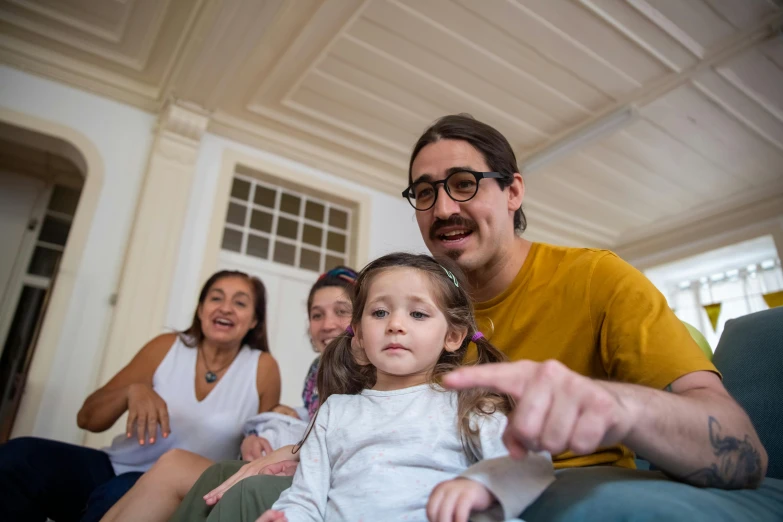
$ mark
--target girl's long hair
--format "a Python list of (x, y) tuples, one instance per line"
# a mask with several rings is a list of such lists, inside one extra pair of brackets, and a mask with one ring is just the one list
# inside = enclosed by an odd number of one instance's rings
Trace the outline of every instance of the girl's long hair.
[[(432, 285), (435, 301), (446, 318), (449, 328), (468, 332), (459, 349), (452, 352), (443, 350), (431, 375), (430, 384), (439, 384), (445, 375), (463, 366), (503, 362), (507, 360), (505, 356), (483, 337), (474, 342), (476, 350), (468, 352), (472, 336), (478, 331), (469, 292), (465, 285), (465, 278), (450, 259), (436, 260), (430, 256), (405, 253), (391, 253), (368, 264), (360, 273), (351, 296), (353, 307), (352, 326), (360, 324), (372, 280), (380, 273), (394, 268), (410, 268), (419, 270), (426, 274)], [(376, 381), (376, 370), (366, 359), (363, 353), (353, 353), (352, 348), (352, 334), (345, 333), (333, 340), (324, 350), (318, 373), (318, 389), (322, 405), (331, 394), (358, 394), (365, 389), (372, 388)], [(472, 420), (478, 415), (490, 415), (496, 412), (508, 413), (513, 406), (512, 397), (481, 388), (458, 391), (458, 425), (461, 439), (466, 450), (478, 456), (478, 427)], [(306, 434), (299, 446), (303, 443), (315, 423), (315, 415)]]

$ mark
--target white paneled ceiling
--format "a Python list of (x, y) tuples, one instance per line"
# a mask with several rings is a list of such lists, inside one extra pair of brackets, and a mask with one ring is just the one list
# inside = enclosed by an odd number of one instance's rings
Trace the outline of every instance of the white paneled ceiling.
[(468, 112), (500, 129), (511, 141), (522, 164), (589, 130), (622, 108), (633, 107), (635, 115), (623, 125), (525, 174), (530, 237), (557, 242), (615, 248), (637, 257), (661, 246), (689, 240), (685, 229), (710, 233), (705, 223), (739, 225), (783, 217), (783, 6), (770, 0), (0, 0), (0, 57), (1, 61), (87, 88), (155, 112), (170, 97), (194, 102), (212, 112), (211, 131), (278, 153), (396, 195), (405, 187), (410, 148), (428, 123), (447, 113)]

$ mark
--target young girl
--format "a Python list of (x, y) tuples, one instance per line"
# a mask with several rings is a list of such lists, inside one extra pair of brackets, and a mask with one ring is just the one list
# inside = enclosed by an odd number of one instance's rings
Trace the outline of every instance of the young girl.
[[(271, 508), (259, 518), (259, 522), (314, 520), (322, 521), (441, 520), (467, 521), (471, 512), (483, 511), (481, 519), (502, 520), (514, 518), (555, 479), (548, 456), (532, 453), (522, 460), (511, 460), (501, 440), (511, 402), (507, 396), (484, 390), (448, 391), (437, 385), (445, 374), (463, 365), (499, 362), (505, 359), (476, 329), (470, 297), (452, 271), (426, 255), (389, 254), (369, 264), (359, 275), (353, 299), (352, 328), (326, 348), (317, 378), (322, 403), (301, 446), (300, 463), (291, 486)], [(475, 354), (467, 349), (471, 340), (475, 345)]]

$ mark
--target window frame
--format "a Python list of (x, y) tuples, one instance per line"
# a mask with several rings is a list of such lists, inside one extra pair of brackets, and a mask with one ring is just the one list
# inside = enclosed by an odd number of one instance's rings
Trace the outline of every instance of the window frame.
[[(296, 165), (262, 154), (250, 153), (232, 148), (223, 150), (220, 169), (215, 183), (208, 232), (206, 236), (199, 280), (204, 281), (218, 269), (221, 257), (229, 256), (234, 259), (236, 253), (222, 250), (221, 246), (226, 215), (230, 201), (233, 178), (237, 173), (312, 196), (319, 197), (352, 209), (350, 228), (348, 265), (358, 269), (364, 266), (369, 260), (372, 199), (370, 194), (333, 175), (316, 171), (303, 165)], [(274, 266), (291, 268), (287, 272), (299, 271), (316, 276), (315, 272), (241, 254), (248, 259), (255, 261), (255, 266), (262, 270)]]
[[(290, 188), (274, 184), (237, 171), (232, 178), (231, 183), (232, 190), (236, 179), (249, 184), (247, 200), (229, 194), (228, 204), (233, 203), (244, 207), (244, 223), (240, 225), (228, 222), (226, 214), (223, 225), (224, 230), (233, 230), (242, 234), (241, 242), (239, 251), (223, 247), (223, 241), (221, 236), (221, 251), (226, 251), (305, 270), (314, 271), (310, 268), (301, 266), (302, 248), (318, 253), (319, 257), (319, 266), (316, 273), (324, 273), (328, 256), (341, 259), (340, 264), (349, 264), (352, 257), (351, 247), (352, 227), (354, 208), (331, 201), (328, 197), (320, 197)], [(248, 253), (247, 246), (251, 236), (264, 238), (268, 241), (269, 247), (265, 258)], [(264, 212), (272, 216), (270, 233), (251, 226), (253, 210)], [(275, 260), (275, 255), (278, 244), (286, 244), (294, 247), (294, 256), (293, 265)], [(255, 195), (259, 186), (274, 192), (274, 208), (255, 203)], [(321, 229), (321, 243), (317, 246), (304, 241), (304, 225), (310, 225)], [(291, 238), (278, 234), (280, 218), (288, 219), (296, 223), (296, 238)], [(321, 222), (306, 217), (307, 202), (312, 202), (323, 206), (324, 214)], [(345, 252), (330, 249), (328, 244), (330, 232), (345, 236)], [(282, 209), (282, 198), (286, 194), (299, 199), (298, 213), (294, 214)], [(329, 224), (333, 208), (347, 215), (346, 228), (342, 229)]]

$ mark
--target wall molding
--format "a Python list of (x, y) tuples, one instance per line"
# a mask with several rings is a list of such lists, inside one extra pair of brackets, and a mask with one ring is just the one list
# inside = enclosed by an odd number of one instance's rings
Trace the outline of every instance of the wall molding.
[(775, 196), (762, 201), (743, 206), (686, 223), (682, 223), (649, 237), (619, 246), (615, 250), (621, 257), (641, 270), (705, 252), (741, 241), (768, 234), (779, 237), (783, 224), (783, 196)]
[(176, 262), (193, 179), (202, 136), (208, 124), (209, 115), (200, 108), (170, 100), (159, 120), (140, 194), (118, 289), (116, 305), (97, 384), (103, 385), (151, 339), (164, 331), (172, 276)]

